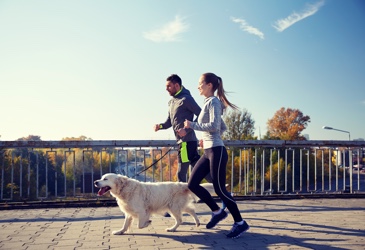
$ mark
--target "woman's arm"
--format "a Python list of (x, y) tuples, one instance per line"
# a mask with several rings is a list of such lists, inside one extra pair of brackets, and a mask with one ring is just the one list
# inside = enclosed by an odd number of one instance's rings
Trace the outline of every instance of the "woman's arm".
[(221, 109), (221, 105), (220, 101), (216, 98), (214, 97), (206, 103), (202, 111), (203, 113), (199, 116), (201, 116), (198, 122), (190, 122), (189, 127), (190, 127), (195, 130), (200, 131), (215, 132), (220, 131), (222, 118), (221, 117), (222, 113)]

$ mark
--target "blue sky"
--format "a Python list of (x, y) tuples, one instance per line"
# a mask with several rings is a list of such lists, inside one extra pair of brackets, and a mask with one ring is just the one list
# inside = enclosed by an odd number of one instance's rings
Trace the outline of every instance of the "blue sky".
[(130, 1), (116, 0), (97, 1), (87, 0), (38, 1), (0, 0), (0, 140), (13, 140), (30, 135), (40, 135), (42, 140), (60, 140), (65, 137), (76, 137), (84, 135), (95, 140), (157, 140), (174, 138), (171, 130), (153, 132), (153, 125), (166, 119), (169, 96), (165, 89), (165, 78), (174, 72), (181, 76), (185, 87), (189, 89), (199, 105), (204, 103), (197, 89), (198, 79), (202, 73), (211, 72), (221, 76), (230, 101), (251, 113), (256, 125), (256, 135), (265, 135), (268, 121), (280, 107), (299, 109), (312, 120), (302, 134), (308, 134), (311, 140), (348, 140), (348, 134), (340, 132), (321, 129), (325, 125), (351, 132), (351, 139), (365, 138), (365, 3), (361, 0), (281, 0), (271, 1), (259, 0), (201, 1), (149, 0)]

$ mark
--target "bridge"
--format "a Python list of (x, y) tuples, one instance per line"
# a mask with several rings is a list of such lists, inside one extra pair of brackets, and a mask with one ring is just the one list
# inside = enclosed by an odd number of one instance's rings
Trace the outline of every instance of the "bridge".
[[(13, 202), (48, 201), (99, 200), (92, 182), (105, 173), (109, 172), (120, 173), (142, 181), (176, 181), (176, 173), (178, 152), (176, 142), (172, 140), (149, 140), (114, 141), (0, 141), (0, 158), (1, 178), (0, 201), (9, 204)], [(229, 161), (227, 167), (227, 182), (231, 191), (237, 198), (291, 196), (361, 195), (365, 193), (365, 141), (293, 141), (271, 140), (246, 140), (244, 141), (225, 141), (229, 154)]]
[(173, 219), (157, 215), (151, 216), (152, 224), (141, 230), (132, 225), (132, 231), (120, 236), (113, 236), (111, 231), (121, 228), (124, 218), (112, 197), (98, 198), (91, 182), (106, 172), (120, 173), (142, 181), (160, 181), (175, 180), (177, 149), (175, 141), (0, 141), (1, 194), (0, 205), (0, 249), (173, 249), (362, 249), (365, 244), (364, 173), (364, 142), (354, 141), (226, 141), (230, 158), (227, 168), (227, 182), (236, 199), (243, 218), (251, 225), (250, 230), (237, 239), (229, 239), (225, 237), (233, 222), (230, 216), (213, 229), (206, 229), (205, 225), (210, 219), (210, 211), (204, 203), (196, 203), (196, 210), (202, 225), (196, 228), (189, 215), (183, 216), (183, 223), (175, 233), (167, 233), (164, 229), (173, 223)]

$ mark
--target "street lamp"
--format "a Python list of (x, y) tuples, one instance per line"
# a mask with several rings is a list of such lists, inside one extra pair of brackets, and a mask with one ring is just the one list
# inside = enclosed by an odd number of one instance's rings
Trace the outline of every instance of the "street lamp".
[(350, 137), (350, 132), (348, 131), (338, 129), (327, 126), (323, 126), (322, 129), (333, 130), (340, 131), (341, 132), (348, 133), (349, 137), (349, 140), (351, 140)]

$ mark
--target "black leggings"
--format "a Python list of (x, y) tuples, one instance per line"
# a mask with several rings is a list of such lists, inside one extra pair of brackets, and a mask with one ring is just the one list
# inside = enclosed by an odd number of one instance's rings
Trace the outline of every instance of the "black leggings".
[(235, 222), (239, 222), (242, 221), (242, 218), (236, 203), (231, 194), (227, 191), (225, 187), (226, 179), (226, 166), (228, 159), (227, 149), (223, 146), (218, 146), (204, 150), (204, 154), (200, 158), (193, 169), (190, 177), (188, 182), (188, 186), (190, 190), (198, 196), (201, 200), (207, 204), (212, 211), (215, 211), (219, 209), (219, 207), (210, 194), (207, 190), (200, 185), (201, 181), (206, 175), (210, 173), (212, 178), (214, 189), (216, 193), (226, 205), (228, 209), (232, 215)]
[[(186, 150), (189, 162), (183, 162), (181, 155), (182, 148), (183, 146), (181, 142), (179, 145), (179, 158), (178, 156), (179, 164), (177, 174), (178, 181), (181, 182), (188, 182), (186, 181), (187, 177), (187, 173), (190, 165), (193, 169), (196, 163), (200, 158), (200, 156), (197, 149), (198, 143), (197, 141), (189, 141), (187, 142), (186, 143)], [(205, 177), (206, 180), (210, 183), (212, 183), (212, 179), (210, 173), (208, 173)]]

